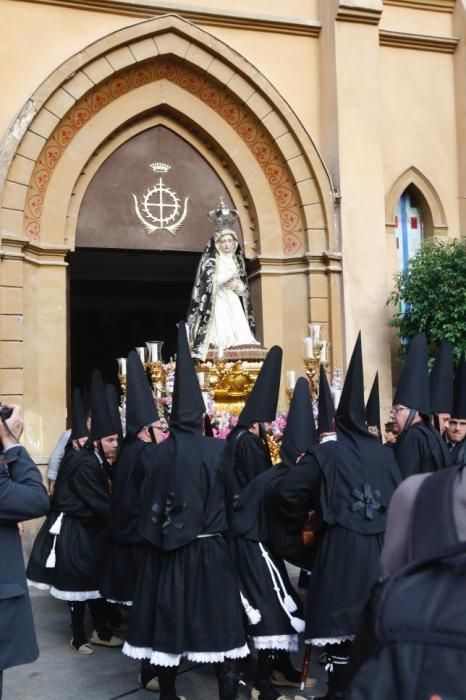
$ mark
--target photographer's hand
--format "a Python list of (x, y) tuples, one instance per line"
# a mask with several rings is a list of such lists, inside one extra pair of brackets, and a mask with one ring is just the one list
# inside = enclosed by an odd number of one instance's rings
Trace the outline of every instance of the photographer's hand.
[(4, 450), (18, 443), (23, 430), (24, 422), (21, 413), (21, 408), (19, 405), (11, 404), (8, 407), (12, 409), (12, 415), (5, 421), (0, 420), (0, 439)]

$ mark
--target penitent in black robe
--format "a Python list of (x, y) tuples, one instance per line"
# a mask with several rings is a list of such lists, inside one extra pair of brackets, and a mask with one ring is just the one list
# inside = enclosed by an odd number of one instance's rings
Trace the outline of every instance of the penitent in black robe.
[(260, 621), (250, 624), (248, 632), (257, 649), (296, 650), (298, 645), (297, 629), (290, 621), (299, 616), (300, 602), (291, 585), (283, 561), (273, 553), (270, 544), (270, 533), (268, 513), (266, 506), (266, 494), (271, 485), (281, 479), (287, 471), (286, 466), (279, 469), (272, 467), (267, 448), (261, 439), (246, 429), (239, 429), (229, 440), (226, 468), (229, 498), (229, 534), (231, 551), (239, 574), (243, 594), (251, 607), (260, 613)]
[[(103, 531), (107, 523), (110, 509), (110, 496), (106, 472), (96, 454), (85, 449), (78, 451), (70, 450), (65, 456), (62, 463), (51, 504), (51, 510), (35, 540), (26, 572), (29, 582), (44, 588), (50, 588), (50, 594), (60, 599), (72, 601), (86, 600), (101, 597), (99, 592), (98, 567), (101, 560), (105, 544)], [(61, 516), (62, 520), (59, 535), (53, 535), (49, 531)], [(56, 561), (54, 567), (47, 567), (46, 563), (53, 548), (55, 552)]]
[(147, 542), (143, 564), (139, 571), (128, 633), (123, 652), (133, 658), (148, 659), (155, 665), (177, 666), (183, 656), (195, 662), (221, 662), (226, 658), (240, 658), (248, 655), (243, 624), (243, 613), (238, 579), (224, 534), (227, 526), (224, 502), (224, 481), (221, 463), (224, 441), (180, 431), (158, 446), (150, 476), (145, 482), (139, 529)]
[(157, 445), (145, 442), (134, 436), (125, 440), (113, 471), (110, 517), (106, 533), (107, 542), (101, 568), (101, 584), (100, 589), (103, 597), (109, 601), (128, 605), (132, 604), (138, 571), (142, 563), (145, 541), (139, 530), (139, 521), (141, 506), (143, 485), (146, 474), (150, 472), (157, 450)]
[(303, 523), (308, 511), (314, 507), (316, 494), (320, 495), (320, 512), (325, 527), (316, 546), (315, 558), (310, 579), (306, 613), (306, 638), (318, 646), (351, 639), (358, 629), (360, 607), (378, 576), (380, 554), (386, 522), (386, 510), (392, 494), (400, 480), (399, 471), (391, 451), (385, 449), (374, 437), (360, 438), (354, 443), (343, 434), (339, 434), (337, 441), (328, 442), (313, 448), (278, 484), (273, 494), (276, 504), (291, 522), (294, 516), (298, 525)]
[(437, 471), (450, 465), (451, 459), (447, 448), (438, 431), (429, 424), (422, 422), (411, 426), (408, 430), (404, 431), (399, 435), (395, 447), (395, 455), (403, 479), (415, 474)]

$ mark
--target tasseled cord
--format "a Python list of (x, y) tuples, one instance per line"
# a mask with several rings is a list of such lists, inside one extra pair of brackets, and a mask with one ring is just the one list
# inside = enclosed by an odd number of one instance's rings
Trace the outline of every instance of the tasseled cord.
[(55, 568), (56, 562), (56, 555), (55, 550), (56, 542), (57, 538), (60, 533), (64, 514), (62, 511), (49, 530), (50, 534), (54, 535), (53, 543), (52, 548), (47, 558), (45, 565), (46, 568)]
[(300, 618), (294, 616), (291, 614), (297, 610), (297, 606), (292, 597), (288, 594), (280, 573), (274, 562), (272, 560), (267, 551), (259, 541), (259, 546), (263, 557), (269, 570), (275, 592), (276, 591), (277, 597), (282, 608), (289, 618), (291, 626), (299, 633), (303, 632), (305, 628), (305, 622)]
[(251, 625), (257, 624), (261, 619), (261, 615), (260, 611), (252, 607), (246, 597), (245, 597), (241, 591), (240, 593), (242, 604), (249, 621)]

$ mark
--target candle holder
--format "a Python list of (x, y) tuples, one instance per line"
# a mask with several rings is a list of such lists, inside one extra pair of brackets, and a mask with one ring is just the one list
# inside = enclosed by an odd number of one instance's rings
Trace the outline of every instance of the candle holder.
[(162, 347), (164, 343), (163, 341), (153, 340), (155, 341), (146, 341), (147, 355), (147, 362), (145, 366), (148, 369), (153, 390), (157, 399), (160, 400), (166, 393), (166, 386), (167, 372), (162, 359)]
[(142, 364), (145, 368), (147, 367), (146, 356), (146, 348), (143, 346), (139, 346), (135, 348), (136, 352), (137, 352)]
[(118, 368), (118, 377), (121, 389), (122, 396), (126, 396), (126, 389), (127, 385), (126, 380), (126, 367), (127, 359), (123, 357), (119, 357), (121, 358), (117, 358)]
[(286, 392), (288, 403), (290, 403), (293, 395), (296, 383), (296, 372), (293, 370), (287, 370), (286, 373)]
[(310, 337), (304, 339), (304, 356), (303, 360), (305, 366), (306, 376), (309, 382), (313, 398), (317, 399), (319, 394), (320, 367), (323, 366), (324, 370), (328, 371), (328, 358), (330, 345), (329, 341), (321, 340), (321, 330), (319, 324), (309, 324), (309, 328), (311, 333)]

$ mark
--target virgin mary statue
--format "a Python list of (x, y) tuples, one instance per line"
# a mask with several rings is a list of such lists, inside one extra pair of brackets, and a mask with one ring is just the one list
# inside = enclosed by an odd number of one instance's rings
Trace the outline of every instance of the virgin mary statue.
[(255, 324), (250, 298), (244, 258), (239, 244), (237, 235), (232, 226), (238, 215), (237, 211), (228, 208), (221, 202), (218, 208), (209, 212), (209, 219), (215, 222), (216, 230), (204, 249), (199, 263), (193, 288), (187, 321), (192, 342), (192, 357), (205, 361), (210, 346), (214, 346), (221, 355), (226, 348), (247, 345), (259, 345), (254, 336)]

